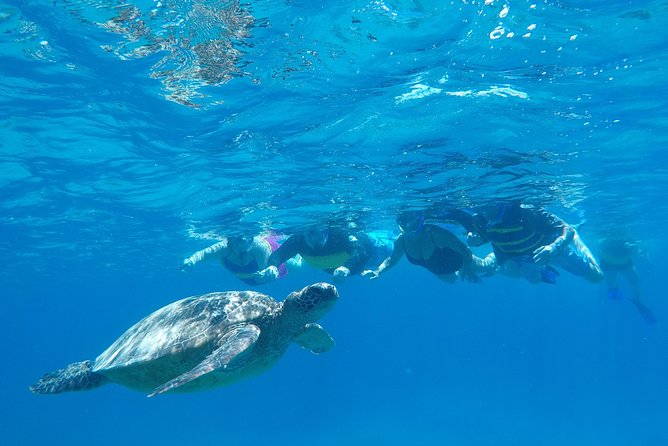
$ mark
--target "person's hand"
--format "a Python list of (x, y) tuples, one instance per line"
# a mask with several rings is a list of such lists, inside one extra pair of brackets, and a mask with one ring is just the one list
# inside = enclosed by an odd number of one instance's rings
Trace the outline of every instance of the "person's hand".
[(341, 266), (337, 268), (336, 268), (333, 273), (333, 278), (334, 282), (342, 282), (350, 275), (350, 271), (347, 267)]
[(272, 281), (278, 279), (279, 273), (278, 268), (272, 265), (256, 273), (255, 276), (256, 279), (262, 282), (267, 282)]
[(184, 259), (181, 267), (180, 268), (181, 271), (186, 272), (190, 271), (193, 267), (194, 266), (194, 262), (192, 260), (188, 259)]
[(370, 279), (371, 280), (377, 279), (379, 277), (379, 273), (375, 270), (364, 270), (361, 274), (362, 277), (365, 277)]
[(545, 264), (549, 263), (549, 262), (556, 251), (554, 244), (550, 244), (539, 247), (533, 253), (533, 261), (538, 264)]

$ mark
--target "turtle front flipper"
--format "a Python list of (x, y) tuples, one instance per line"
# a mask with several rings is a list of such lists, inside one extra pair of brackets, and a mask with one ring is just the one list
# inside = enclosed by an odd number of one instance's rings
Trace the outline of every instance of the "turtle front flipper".
[(189, 371), (173, 379), (158, 387), (148, 396), (151, 397), (181, 386), (217, 369), (224, 369), (234, 359), (252, 346), (257, 340), (260, 334), (260, 330), (257, 326), (250, 324), (244, 324), (233, 327), (221, 337), (220, 346), (195, 367)]
[(103, 385), (111, 381), (107, 377), (93, 371), (90, 360), (73, 363), (62, 369), (46, 374), (37, 382), (29, 387), (33, 393), (40, 394), (49, 394), (76, 391), (89, 390)]
[(323, 327), (316, 323), (310, 323), (305, 325), (301, 331), (296, 335), (295, 340), (299, 345), (306, 349), (307, 349), (316, 354), (323, 353), (331, 349), (335, 344), (335, 343), (331, 336), (325, 331)]

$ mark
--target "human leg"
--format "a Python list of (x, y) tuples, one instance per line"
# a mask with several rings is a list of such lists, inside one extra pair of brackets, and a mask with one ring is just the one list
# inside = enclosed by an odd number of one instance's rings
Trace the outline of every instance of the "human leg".
[(589, 249), (580, 238), (577, 232), (571, 243), (559, 254), (553, 258), (552, 263), (575, 275), (580, 276), (591, 282), (597, 283), (603, 281), (604, 275), (597, 261), (594, 257)]

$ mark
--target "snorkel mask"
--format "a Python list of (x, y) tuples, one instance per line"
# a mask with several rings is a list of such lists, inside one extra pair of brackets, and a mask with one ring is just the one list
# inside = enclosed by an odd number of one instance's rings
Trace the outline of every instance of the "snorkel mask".
[(314, 227), (307, 229), (304, 233), (304, 240), (310, 248), (315, 249), (319, 249), (323, 247), (327, 243), (328, 239), (328, 228)]
[(417, 213), (410, 213), (404, 214), (398, 218), (398, 223), (400, 228), (402, 232), (407, 233), (419, 233), (424, 229), (425, 219), (423, 214), (415, 212)]
[(232, 250), (238, 252), (249, 252), (253, 245), (253, 237), (247, 236), (234, 236), (228, 238), (228, 247)]

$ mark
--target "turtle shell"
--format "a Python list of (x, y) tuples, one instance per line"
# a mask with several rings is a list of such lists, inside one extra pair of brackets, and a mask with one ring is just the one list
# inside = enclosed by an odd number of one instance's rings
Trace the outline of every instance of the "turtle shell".
[(134, 325), (121, 336), (96, 359), (93, 366), (93, 371), (100, 373), (121, 384), (144, 391), (152, 390), (157, 386), (191, 369), (205, 358), (217, 347), (216, 340), (234, 324), (251, 323), (261, 328), (280, 312), (280, 304), (270, 296), (250, 291), (232, 291), (211, 293), (187, 298), (168, 305), (149, 315)]

